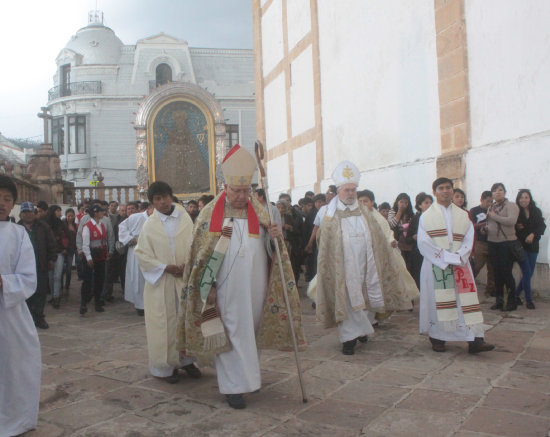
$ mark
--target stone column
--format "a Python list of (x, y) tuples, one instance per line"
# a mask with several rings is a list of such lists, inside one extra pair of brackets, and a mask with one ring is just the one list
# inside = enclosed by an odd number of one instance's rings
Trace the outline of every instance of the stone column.
[(435, 16), (436, 42), (438, 65), (441, 142), (441, 155), (436, 160), (437, 177), (445, 176), (454, 179), (456, 187), (465, 187), (465, 155), (470, 146), (470, 120), (467, 47), (464, 0), (434, 0)]

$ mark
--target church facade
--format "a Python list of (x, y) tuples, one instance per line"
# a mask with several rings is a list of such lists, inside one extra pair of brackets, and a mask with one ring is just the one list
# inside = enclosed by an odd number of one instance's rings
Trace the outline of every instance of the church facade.
[[(210, 147), (211, 141), (218, 141), (218, 148), (230, 147), (238, 142), (252, 146), (256, 136), (254, 81), (254, 59), (252, 50), (189, 47), (186, 41), (164, 34), (160, 34), (139, 40), (135, 45), (125, 45), (111, 28), (104, 26), (102, 12), (92, 11), (89, 16), (88, 25), (76, 32), (56, 58), (57, 71), (54, 77), (54, 87), (49, 91), (47, 107), (51, 115), (51, 144), (60, 157), (63, 178), (74, 183), (76, 187), (89, 187), (99, 173), (105, 186), (132, 187), (139, 186), (141, 190), (154, 180), (158, 180), (174, 170), (172, 165), (155, 172), (155, 168), (140, 160), (140, 144), (145, 146), (145, 153), (154, 147), (154, 137), (148, 138), (140, 123), (150, 123), (143, 116), (143, 104), (156, 113), (169, 103), (154, 96), (170, 94), (170, 99), (181, 101), (164, 109), (157, 124), (157, 160), (161, 160), (169, 136), (173, 148), (185, 141), (191, 152), (166, 155), (164, 161), (170, 163), (177, 157), (182, 163), (198, 158), (197, 173), (198, 185), (176, 187), (178, 194), (211, 193), (216, 187), (210, 182), (216, 151)], [(217, 108), (216, 123), (210, 121), (212, 101)], [(150, 107), (150, 101), (158, 102), (158, 107)], [(139, 164), (145, 165), (140, 173)]]
[[(355, 162), (363, 174), (360, 188), (374, 191), (377, 203), (392, 202), (401, 191), (413, 197), (421, 191), (431, 192), (431, 183), (437, 176), (448, 176), (466, 191), (470, 207), (477, 205), (482, 191), (489, 189), (494, 182), (503, 182), (513, 202), (519, 188), (530, 188), (545, 217), (550, 217), (550, 194), (543, 184), (550, 159), (550, 45), (550, 8), (546, 1), (510, 2), (456, 0), (368, 0), (253, 0), (254, 40), (256, 59), (257, 133), (267, 147), (267, 164), (272, 194), (288, 191), (296, 202), (307, 190), (326, 191), (334, 166), (344, 158)], [(544, 235), (538, 260), (546, 266), (550, 258), (548, 238)]]

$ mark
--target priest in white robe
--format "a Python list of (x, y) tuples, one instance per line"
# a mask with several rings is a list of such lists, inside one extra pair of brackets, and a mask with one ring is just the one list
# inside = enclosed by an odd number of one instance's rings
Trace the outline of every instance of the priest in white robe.
[(126, 301), (133, 303), (139, 316), (144, 316), (144, 295), (145, 279), (141, 271), (137, 257), (135, 255), (135, 248), (144, 223), (153, 212), (154, 206), (150, 204), (146, 211), (139, 213), (133, 214), (118, 225), (119, 242), (128, 247), (126, 262), (124, 296)]
[(0, 245), (2, 252), (0, 259), (0, 436), (15, 436), (35, 428), (37, 423), (40, 397), (41, 363), (41, 353), (39, 340), (33, 319), (25, 301), (36, 291), (36, 275), (35, 254), (29, 237), (24, 227), (10, 222), (9, 217), (17, 196), (16, 186), (9, 177), (0, 174)]
[(434, 181), (432, 189), (436, 200), (429, 209), (424, 212), (420, 218), (417, 239), (418, 248), (424, 258), (421, 271), (420, 315), (419, 326), (420, 333), (428, 335), (434, 351), (445, 352), (445, 341), (467, 341), (469, 345), (469, 352), (474, 353), (492, 350), (494, 346), (484, 342), (484, 325), (475, 282), (469, 260), (474, 241), (474, 229), (467, 212), (452, 204), (453, 188), (452, 180), (442, 177)]
[(135, 251), (142, 272), (146, 282), (144, 292), (144, 310), (150, 371), (153, 376), (162, 378), (169, 383), (177, 383), (179, 379), (178, 369), (182, 368), (193, 379), (201, 376), (199, 369), (193, 363), (193, 359), (182, 354), (176, 345), (177, 315), (179, 307), (179, 297), (183, 285), (182, 274), (188, 256), (192, 238), (193, 222), (182, 206), (173, 202), (172, 188), (164, 182), (157, 181), (149, 186), (148, 196), (155, 209), (142, 228)]
[(283, 264), (298, 344), (304, 345), (298, 294), (290, 263), (281, 238), (282, 232), (278, 224), (270, 224), (266, 210), (251, 194), (250, 184), (256, 167), (255, 160), (245, 148), (235, 145), (223, 160), (222, 169), (225, 181), (224, 190), (220, 195), (202, 210), (196, 222), (190, 259), (184, 275), (185, 281), (180, 337), (183, 348), (193, 355), (205, 360), (214, 355), (220, 393), (225, 395), (229, 406), (238, 409), (245, 408), (244, 394), (257, 391), (262, 387), (258, 348), (288, 348), (292, 345), (288, 314), (283, 299), (281, 279), (276, 260), (271, 258), (273, 252), (271, 239), (276, 239), (282, 252)]
[[(371, 211), (357, 201), (357, 189), (360, 177), (359, 169), (350, 161), (343, 161), (334, 170), (332, 177), (337, 187), (337, 196), (332, 199), (325, 210), (320, 210), (318, 215), (321, 223), (318, 231), (319, 241), (319, 249), (317, 275), (316, 308), (317, 319), (328, 328), (337, 325), (339, 340), (343, 344), (342, 351), (344, 355), (353, 355), (357, 341), (367, 343), (368, 335), (374, 333), (368, 314), (368, 310), (383, 318), (391, 311), (411, 308), (411, 300), (419, 293), (413, 281), (404, 267), (395, 261), (391, 246), (385, 229), (381, 227)], [(405, 276), (409, 281), (398, 281)]]

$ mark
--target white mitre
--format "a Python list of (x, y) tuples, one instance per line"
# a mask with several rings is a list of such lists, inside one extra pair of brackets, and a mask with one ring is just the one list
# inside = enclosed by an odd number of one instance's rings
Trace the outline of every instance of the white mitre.
[(256, 162), (251, 154), (244, 148), (236, 144), (226, 155), (221, 165), (224, 178), (226, 184), (241, 186), (250, 185), (256, 168)]
[(332, 178), (336, 186), (339, 187), (345, 184), (352, 184), (359, 185), (360, 175), (360, 171), (354, 164), (347, 160), (344, 160), (336, 167), (332, 174)]

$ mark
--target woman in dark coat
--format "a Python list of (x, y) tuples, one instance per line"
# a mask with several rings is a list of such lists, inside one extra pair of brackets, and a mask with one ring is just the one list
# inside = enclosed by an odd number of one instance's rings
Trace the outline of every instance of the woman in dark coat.
[(519, 191), (516, 199), (516, 203), (519, 207), (520, 211), (516, 227), (516, 234), (524, 249), (525, 253), (525, 260), (520, 264), (522, 271), (522, 277), (515, 291), (517, 304), (522, 304), (520, 296), (522, 291), (525, 291), (526, 308), (531, 309), (535, 309), (532, 299), (531, 292), (531, 278), (534, 272), (539, 249), (539, 240), (545, 231), (546, 225), (541, 210), (536, 206), (529, 189), (523, 189)]

